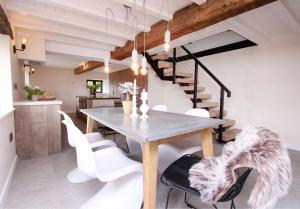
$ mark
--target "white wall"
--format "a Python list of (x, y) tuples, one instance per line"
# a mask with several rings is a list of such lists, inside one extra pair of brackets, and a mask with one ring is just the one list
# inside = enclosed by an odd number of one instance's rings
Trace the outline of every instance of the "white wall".
[(102, 72), (92, 71), (77, 75), (72, 72), (74, 71), (70, 69), (48, 68), (36, 66), (34, 74), (30, 76), (30, 85), (36, 85), (47, 91), (47, 93), (51, 93), (58, 99), (63, 101), (62, 110), (68, 112), (75, 112), (76, 108), (76, 96), (83, 96), (88, 95), (88, 91), (86, 90), (85, 85), (87, 79), (98, 79), (103, 80), (103, 94), (109, 94), (109, 83), (108, 75)]
[[(300, 64), (300, 36), (291, 34), (282, 36), (255, 47), (247, 48), (201, 58), (200, 59), (232, 92), (232, 98), (226, 99), (226, 104), (225, 109), (228, 110), (228, 118), (236, 119), (237, 123), (236, 127), (243, 127), (250, 124), (264, 126), (279, 134), (287, 143), (289, 147), (300, 150), (300, 132), (298, 120), (300, 116), (300, 72), (299, 68)], [(159, 103), (170, 104), (168, 108), (181, 112), (189, 107), (187, 104), (180, 102), (182, 95), (168, 90), (169, 85), (156, 85), (153, 76), (149, 76), (149, 90), (151, 97), (156, 99), (155, 103)], [(200, 83), (204, 85), (207, 89), (207, 93), (212, 93), (214, 96), (213, 101), (219, 101), (219, 89), (211, 79), (201, 73), (199, 76)], [(177, 70), (182, 71), (190, 71), (194, 69), (194, 63), (190, 61), (179, 64)]]
[[(0, 107), (1, 105), (0, 112), (0, 208), (2, 207), (12, 178), (14, 169), (16, 164), (15, 139), (11, 143), (9, 140), (9, 134), (12, 133), (14, 137), (14, 118), (12, 102), (13, 98), (12, 94), (11, 71), (12, 66), (16, 66), (16, 58), (12, 51), (12, 44), (9, 36), (5, 35), (0, 35), (0, 93)], [(3, 7), (3, 1), (0, 1), (0, 2)]]
[(154, 105), (162, 104), (160, 105), (165, 105), (168, 107), (168, 111), (172, 112), (181, 113), (185, 113), (188, 109), (192, 108), (192, 102), (180, 88), (178, 84), (173, 85), (171, 81), (161, 81), (159, 77), (157, 77), (155, 72), (151, 69), (149, 70), (148, 79), (148, 87), (149, 105), (151, 109)]
[(27, 39), (26, 48), (24, 51), (17, 51), (17, 54), (19, 59), (23, 59), (35, 61), (45, 61), (45, 50), (46, 48), (45, 41), (42, 37), (37, 34), (33, 33), (27, 33), (25, 34), (21, 32), (17, 31), (16, 30), (15, 38), (16, 46), (19, 50), (21, 48), (22, 40), (22, 38), (26, 38)]

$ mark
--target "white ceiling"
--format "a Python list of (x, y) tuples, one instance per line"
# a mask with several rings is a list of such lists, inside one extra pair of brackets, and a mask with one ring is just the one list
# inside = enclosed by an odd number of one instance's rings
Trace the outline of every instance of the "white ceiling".
[[(82, 62), (90, 59), (97, 60), (102, 60), (116, 47), (124, 45), (127, 40), (132, 40), (136, 34), (144, 30), (149, 31), (152, 24), (156, 23), (161, 19), (170, 20), (176, 11), (194, 2), (201, 4), (206, 0), (146, 0), (145, 9), (146, 17), (145, 26), (143, 19), (143, 0), (28, 0), (7, 0), (5, 5), (9, 13), (11, 24), (15, 27), (18, 34), (23, 36), (35, 34), (35, 36), (42, 37), (45, 43), (45, 57), (46, 61), (42, 64), (47, 66), (61, 64), (61, 67), (72, 69)], [(230, 40), (237, 38), (232, 34), (224, 32), (230, 30), (258, 44), (280, 35), (293, 32), (299, 33), (300, 29), (300, 0), (281, 0), (262, 7), (245, 13), (207, 28), (182, 37), (171, 42), (173, 46), (178, 46), (203, 39), (201, 43), (202, 49), (214, 48), (213, 46), (225, 44)], [(129, 65), (128, 59), (120, 62), (112, 60), (113, 66), (123, 68)], [(114, 19), (109, 12), (107, 17), (108, 21), (107, 34), (106, 36), (106, 8), (110, 8), (114, 14)], [(162, 50), (161, 46), (148, 51), (151, 53), (156, 53)], [(134, 13), (135, 10), (138, 18), (128, 17), (128, 13)], [(131, 6), (131, 11), (125, 8), (124, 5)], [(136, 23), (136, 27), (132, 27)]]

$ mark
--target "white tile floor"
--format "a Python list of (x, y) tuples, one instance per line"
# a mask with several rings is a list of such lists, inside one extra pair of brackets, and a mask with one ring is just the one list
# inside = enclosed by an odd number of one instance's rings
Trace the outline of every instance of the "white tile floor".
[[(103, 184), (96, 180), (85, 183), (77, 184), (69, 183), (66, 177), (68, 172), (76, 166), (75, 151), (71, 148), (65, 148), (63, 152), (52, 155), (47, 157), (35, 159), (19, 161), (13, 179), (4, 208), (7, 209), (71, 209), (79, 208), (83, 203), (100, 190)], [(293, 174), (294, 181), (292, 186), (288, 195), (279, 201), (276, 208), (279, 209), (300, 209), (300, 200), (299, 196), (300, 190), (300, 152), (290, 151), (290, 155), (292, 160)], [(242, 192), (236, 201), (237, 208), (242, 209), (247, 208), (247, 199), (248, 199), (257, 176), (255, 172), (252, 172)], [(183, 201), (184, 195), (179, 192), (173, 192), (170, 201), (169, 208), (176, 209), (186, 208)], [(167, 192), (167, 188), (158, 182), (158, 208), (164, 208)], [(192, 198), (189, 201), (200, 209), (213, 208), (213, 207), (202, 204), (198, 199)], [(216, 144), (215, 146), (217, 154), (221, 152), (222, 145)], [(229, 208), (229, 204), (218, 204), (219, 208)], [(122, 145), (123, 138), (118, 137), (117, 141)], [(132, 156), (136, 159), (140, 159), (140, 156)]]

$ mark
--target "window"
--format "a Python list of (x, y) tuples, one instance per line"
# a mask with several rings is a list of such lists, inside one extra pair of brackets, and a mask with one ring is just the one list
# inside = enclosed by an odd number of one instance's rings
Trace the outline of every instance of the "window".
[(87, 79), (86, 82), (86, 84), (95, 85), (96, 83), (100, 83), (100, 89), (99, 87), (96, 91), (96, 93), (103, 93), (103, 80), (97, 80)]

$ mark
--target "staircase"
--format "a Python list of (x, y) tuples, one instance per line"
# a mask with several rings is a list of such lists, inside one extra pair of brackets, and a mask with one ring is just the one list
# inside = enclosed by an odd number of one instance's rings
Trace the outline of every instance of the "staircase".
[[(225, 123), (221, 126), (215, 127), (214, 129), (218, 142), (227, 142), (235, 139), (236, 135), (242, 130), (232, 127), (235, 125), (236, 121), (231, 119), (223, 118), (227, 116), (227, 112), (224, 108), (224, 94), (226, 93), (228, 97), (232, 96), (230, 90), (225, 87), (206, 67), (183, 46), (180, 46), (195, 60), (195, 72), (193, 73), (181, 72), (176, 70), (176, 51), (176, 47), (173, 52), (173, 57), (169, 57), (167, 53), (162, 52), (151, 56), (146, 52), (146, 57), (148, 62), (161, 80), (172, 82), (179, 85), (182, 91), (184, 91), (187, 97), (190, 98), (193, 103), (193, 108), (200, 108), (208, 110), (211, 118), (217, 118), (224, 119)], [(211, 101), (212, 95), (205, 92), (205, 87), (198, 83), (198, 66), (202, 67), (219, 85), (221, 88), (220, 101)]]

